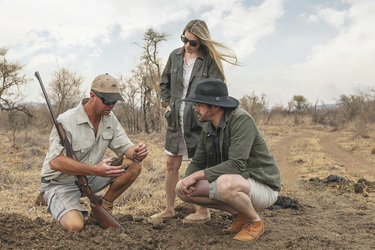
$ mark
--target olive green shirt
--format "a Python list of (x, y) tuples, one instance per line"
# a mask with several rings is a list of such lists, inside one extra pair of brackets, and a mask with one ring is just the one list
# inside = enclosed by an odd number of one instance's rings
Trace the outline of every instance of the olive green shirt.
[[(57, 120), (62, 123), (65, 133), (71, 144), (75, 155), (78, 161), (89, 164), (95, 165), (101, 162), (108, 147), (119, 156), (123, 154), (133, 144), (129, 139), (120, 123), (112, 112), (106, 116), (102, 116), (99, 124), (96, 136), (95, 135), (94, 128), (89, 119), (85, 111), (81, 102), (78, 106), (65, 112), (58, 117)], [(49, 162), (60, 155), (61, 151), (66, 156), (65, 148), (61, 145), (59, 136), (55, 127), (53, 127), (49, 140), (50, 145), (44, 161), (42, 171), (40, 177), (49, 180), (53, 179), (65, 183), (74, 183), (75, 177), (50, 168)]]
[(281, 187), (279, 170), (270, 151), (269, 150), (263, 137), (257, 127), (254, 120), (247, 112), (240, 108), (236, 108), (233, 110), (228, 110), (223, 114), (224, 118), (224, 123), (221, 128), (219, 136), (220, 162), (217, 164), (217, 150), (215, 150), (215, 141), (216, 133), (213, 133), (215, 129), (211, 122), (206, 122), (203, 127), (200, 141), (194, 156), (186, 171), (185, 175), (187, 176), (199, 170), (204, 170), (205, 177), (210, 183), (216, 180), (220, 176), (224, 174), (238, 174), (242, 176), (246, 179), (250, 177), (269, 186), (276, 191), (280, 191)]

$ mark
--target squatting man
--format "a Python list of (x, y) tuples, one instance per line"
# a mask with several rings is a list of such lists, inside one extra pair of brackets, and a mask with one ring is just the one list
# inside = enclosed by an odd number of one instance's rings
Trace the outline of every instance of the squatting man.
[[(235, 98), (229, 96), (226, 84), (220, 80), (208, 78), (203, 80), (198, 84), (193, 96), (183, 99), (183, 101), (196, 103), (196, 111), (200, 122), (207, 121), (202, 128), (201, 138), (194, 156), (186, 171), (185, 177), (179, 181), (176, 187), (176, 193), (184, 201), (202, 206), (221, 210), (231, 213), (233, 217), (232, 225), (223, 231), (231, 233), (237, 233), (234, 238), (235, 240), (249, 241), (257, 239), (264, 231), (264, 224), (255, 209), (267, 208), (272, 205), (276, 200), (281, 187), (279, 170), (263, 138), (250, 114), (238, 107), (239, 103)], [(197, 222), (205, 221), (210, 218), (209, 210), (205, 209), (199, 210), (194, 215)]]
[[(131, 185), (141, 172), (141, 161), (147, 157), (148, 153), (146, 145), (142, 143), (136, 146), (130, 141), (123, 128), (112, 111), (117, 101), (123, 101), (117, 80), (108, 74), (103, 74), (98, 76), (93, 80), (89, 97), (80, 102), (78, 106), (63, 113), (56, 119), (62, 124), (78, 162), (66, 156), (66, 151), (61, 144), (56, 128), (52, 129), (49, 140), (50, 144), (42, 169), (40, 191), (47, 204), (52, 215), (63, 228), (70, 232), (80, 232), (84, 226), (84, 218), (88, 216), (88, 212), (79, 205), (81, 196), (80, 188), (75, 184), (75, 175), (86, 175), (92, 192), (96, 193), (109, 186), (107, 191), (102, 198), (102, 205), (108, 212), (112, 213), (113, 201), (118, 197)], [(120, 158), (120, 164), (110, 167), (111, 158), (102, 159), (108, 147)], [(122, 157), (130, 165), (126, 172), (121, 168)], [(97, 221), (91, 212), (88, 220)]]

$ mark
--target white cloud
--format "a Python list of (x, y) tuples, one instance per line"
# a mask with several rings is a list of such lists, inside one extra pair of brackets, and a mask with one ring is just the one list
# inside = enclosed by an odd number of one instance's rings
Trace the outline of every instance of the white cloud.
[(208, 24), (212, 37), (233, 49), (245, 65), (241, 67), (231, 67), (225, 63), (225, 71), (230, 85), (230, 93), (239, 98), (246, 92), (266, 93), (271, 102), (285, 101), (295, 94), (305, 95), (312, 102), (316, 97), (331, 99), (342, 93), (348, 93), (357, 86), (374, 84), (373, 66), (375, 62), (375, 24), (375, 3), (371, 0), (320, 1), (318, 6), (315, 1), (306, 1), (302, 4), (296, 1), (276, 0), (249, 1), (243, 0), (212, 0), (193, 2), (178, 0), (167, 0), (153, 1), (145, 0), (131, 1), (127, 0), (89, 1), (59, 0), (52, 1), (38, 0), (29, 1), (15, 0), (0, 0), (0, 46), (10, 46), (9, 59), (26, 64), (25, 70), (30, 77), (36, 69), (40, 70), (45, 81), (57, 68), (57, 61), (61, 68), (67, 66), (72, 70), (79, 72), (85, 79), (85, 84), (89, 85), (94, 76), (106, 69), (113, 73), (126, 72), (136, 63), (138, 48), (132, 42), (139, 41), (145, 29), (151, 27), (159, 31), (172, 34), (171, 40), (163, 44), (161, 56), (166, 60), (170, 51), (181, 44), (178, 38), (183, 28), (190, 19), (204, 19)]
[(282, 0), (266, 0), (261, 5), (248, 7), (243, 5), (243, 2), (236, 2), (230, 6), (227, 6), (232, 2), (226, 2), (221, 5), (216, 6), (213, 9), (202, 14), (203, 19), (205, 19), (211, 28), (215, 28), (221, 32), (223, 36), (233, 48), (239, 57), (240, 59), (248, 56), (253, 53), (256, 44), (261, 39), (274, 33), (276, 29), (276, 23), (279, 18), (281, 18), (284, 13)]
[[(368, 85), (374, 84), (374, 80), (373, 65), (375, 65), (375, 26), (370, 24), (375, 23), (375, 17), (373, 14), (375, 10), (375, 2), (370, 1), (363, 1), (353, 2), (353, 4), (347, 12), (348, 22), (346, 29), (341, 31), (335, 38), (324, 44), (315, 47), (305, 62), (294, 66), (291, 73), (298, 76), (299, 83), (295, 83), (296, 90), (301, 91), (315, 98), (321, 95), (328, 95), (331, 93), (324, 93), (324, 90), (334, 90), (330, 98), (338, 97), (337, 94), (346, 94), (356, 90), (361, 84)], [(336, 28), (342, 25), (341, 21), (337, 21)], [(299, 84), (304, 82), (304, 85)]]
[(339, 29), (342, 28), (345, 22), (347, 15), (347, 11), (340, 11), (330, 8), (325, 8), (320, 10), (318, 15), (330, 25), (334, 27)]

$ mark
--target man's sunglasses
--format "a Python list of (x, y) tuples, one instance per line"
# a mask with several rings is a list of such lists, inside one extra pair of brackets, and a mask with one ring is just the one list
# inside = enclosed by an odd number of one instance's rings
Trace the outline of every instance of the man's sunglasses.
[(180, 37), (182, 42), (186, 44), (188, 41), (190, 45), (190, 46), (195, 47), (201, 42), (199, 42), (192, 40), (188, 40), (184, 35), (180, 35), (182, 36)]
[(107, 105), (112, 105), (117, 103), (117, 100), (113, 101), (109, 101), (107, 100), (103, 97), (97, 92), (93, 90), (92, 90), (96, 96), (100, 98), (103, 104), (109, 106)]

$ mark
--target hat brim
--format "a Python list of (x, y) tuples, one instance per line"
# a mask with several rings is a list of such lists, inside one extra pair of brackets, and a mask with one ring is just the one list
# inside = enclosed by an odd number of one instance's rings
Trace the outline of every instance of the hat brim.
[(201, 103), (206, 104), (223, 107), (230, 108), (235, 108), (239, 106), (239, 101), (236, 99), (232, 97), (228, 96), (217, 98), (218, 97), (202, 96), (193, 95), (193, 96), (184, 99), (181, 101), (190, 102)]
[(106, 93), (100, 92), (101, 96), (106, 100), (112, 102), (122, 100), (120, 101), (124, 101), (123, 97), (118, 93)]

